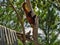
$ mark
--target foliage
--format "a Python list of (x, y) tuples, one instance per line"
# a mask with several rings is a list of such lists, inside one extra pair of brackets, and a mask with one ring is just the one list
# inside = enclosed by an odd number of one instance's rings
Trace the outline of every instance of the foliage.
[[(57, 40), (57, 38), (60, 32), (60, 26), (59, 28), (60, 22), (60, 17), (59, 10), (60, 12), (59, 8), (56, 7), (59, 7), (60, 7), (60, 2), (59, 1), (47, 0), (31, 0), (32, 6), (34, 10), (36, 15), (39, 16), (39, 28), (41, 28), (44, 33), (45, 36), (42, 38), (41, 35), (39, 37), (38, 35), (39, 43), (42, 43), (42, 45), (60, 45), (60, 40)], [(19, 23), (18, 19), (17, 19), (15, 11), (12, 9), (10, 3), (9, 5), (9, 1), (6, 2), (2, 1), (4, 2), (0, 2), (1, 6), (0, 7), (0, 25), (3, 25), (12, 29), (15, 29), (17, 31), (21, 30), (21, 25)], [(20, 18), (24, 20), (21, 21), (24, 21), (26, 24), (27, 27), (28, 22), (27, 22), (24, 16), (24, 13), (22, 9), (22, 3), (25, 1), (21, 0), (16, 0), (12, 1), (14, 0), (10, 1), (12, 2), (18, 12), (22, 18)], [(29, 44), (31, 44), (30, 42)], [(8, 3), (7, 4), (7, 2), (8, 2)], [(56, 5), (57, 3), (57, 6)], [(20, 45), (20, 44), (19, 43), (19, 45)], [(22, 44), (21, 43), (21, 45), (22, 45)], [(24, 18), (23, 18), (23, 17), (24, 17)]]

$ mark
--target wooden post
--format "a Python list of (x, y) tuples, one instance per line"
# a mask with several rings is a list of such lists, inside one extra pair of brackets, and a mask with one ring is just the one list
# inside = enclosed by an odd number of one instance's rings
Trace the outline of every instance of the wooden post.
[(0, 36), (0, 45), (18, 45), (17, 37), (16, 32), (16, 31), (10, 29), (0, 25), (0, 33), (1, 31)]

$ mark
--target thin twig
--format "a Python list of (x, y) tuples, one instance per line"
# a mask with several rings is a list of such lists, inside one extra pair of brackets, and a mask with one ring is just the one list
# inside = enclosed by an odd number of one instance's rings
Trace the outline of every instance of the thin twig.
[(17, 15), (16, 15), (18, 20), (21, 24), (23, 32), (23, 33), (24, 45), (25, 45), (26, 38), (25, 35), (24, 23), (25, 22), (22, 22), (21, 16), (18, 16), (20, 15), (11, 2), (9, 1), (10, 4), (13, 9), (16, 13)]

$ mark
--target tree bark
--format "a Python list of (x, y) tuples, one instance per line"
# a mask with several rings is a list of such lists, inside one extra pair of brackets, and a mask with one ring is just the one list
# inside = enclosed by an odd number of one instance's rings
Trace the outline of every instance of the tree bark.
[(35, 19), (36, 25), (34, 25), (33, 29), (33, 33), (34, 45), (38, 45), (38, 17), (36, 17), (36, 21)]
[[(33, 39), (34, 45), (38, 45), (38, 16), (36, 16), (35, 21), (35, 25), (33, 25), (32, 29), (33, 27)], [(32, 12), (32, 16), (34, 16), (35, 15), (31, 4), (30, 0), (25, 0), (27, 3)]]

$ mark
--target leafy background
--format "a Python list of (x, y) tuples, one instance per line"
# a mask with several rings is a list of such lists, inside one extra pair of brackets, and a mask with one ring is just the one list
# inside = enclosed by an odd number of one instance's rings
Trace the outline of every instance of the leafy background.
[[(42, 30), (44, 34), (44, 36), (41, 34), (38, 35), (38, 39), (39, 43), (41, 43), (43, 45), (60, 45), (60, 39), (59, 40), (58, 37), (60, 38), (59, 35), (60, 35), (60, 1), (58, 0), (31, 0), (32, 6), (35, 13), (39, 18), (39, 28), (42, 29)], [(11, 5), (10, 5), (8, 0), (0, 0), (0, 25), (2, 25), (15, 30), (17, 31), (21, 31), (21, 27), (22, 29), (21, 25), (18, 20), (16, 16), (16, 15), (15, 11), (11, 8)], [(21, 19), (24, 23), (25, 28), (26, 27), (30, 27), (30, 26), (26, 19), (24, 15), (25, 15), (22, 9), (22, 3), (25, 1), (23, 0), (10, 0), (13, 4), (20, 15), (21, 17)], [(32, 44), (34, 43), (31, 42), (27, 43), (27, 45), (34, 45)], [(19, 42), (19, 45), (23, 45), (21, 41), (17, 41)]]

